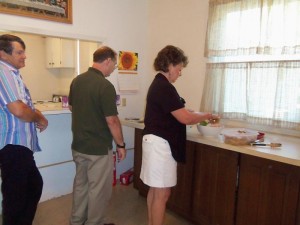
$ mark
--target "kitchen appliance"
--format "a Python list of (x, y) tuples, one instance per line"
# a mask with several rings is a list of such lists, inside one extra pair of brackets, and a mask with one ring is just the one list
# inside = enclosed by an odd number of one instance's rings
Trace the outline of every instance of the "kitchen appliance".
[(62, 102), (63, 97), (69, 97), (67, 95), (55, 94), (53, 94), (52, 97), (52, 101), (55, 102)]

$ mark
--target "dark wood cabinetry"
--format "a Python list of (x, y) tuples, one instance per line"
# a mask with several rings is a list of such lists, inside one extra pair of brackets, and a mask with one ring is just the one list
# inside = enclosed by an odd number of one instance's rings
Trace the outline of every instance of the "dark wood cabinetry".
[(294, 166), (274, 161), (246, 155), (241, 155), (240, 170), (239, 189), (237, 203), (236, 225), (251, 225), (255, 224), (264, 225), (300, 225), (299, 216), (300, 209), (299, 200), (300, 176), (300, 171), (299, 167)]
[(134, 148), (135, 149), (134, 154), (134, 182), (133, 184), (134, 188), (138, 189), (140, 194), (143, 196), (146, 196), (149, 188), (145, 185), (144, 184), (140, 178), (140, 174), (142, 161), (142, 130), (140, 129), (135, 129), (135, 133)]
[(187, 218), (191, 217), (192, 204), (193, 196), (193, 182), (194, 178), (193, 175), (194, 167), (193, 167), (195, 142), (186, 141), (187, 146), (186, 163), (178, 163), (177, 172), (177, 185), (172, 188), (171, 195), (168, 201), (167, 207), (173, 211)]
[(192, 218), (197, 224), (206, 225), (234, 225), (234, 211), (235, 207), (236, 183), (238, 167), (238, 153), (230, 151), (225, 151), (216, 147), (200, 144), (196, 144), (194, 159), (193, 199), (192, 204)]
[[(191, 224), (200, 225), (300, 225), (300, 169), (299, 167), (223, 149), (190, 141), (187, 141), (187, 160), (185, 164), (178, 164), (178, 176), (177, 185), (172, 189), (172, 193), (168, 203), (168, 208), (191, 221)], [(148, 188), (139, 178), (142, 156), (142, 129), (135, 129), (134, 177), (134, 187), (138, 189), (141, 195), (146, 196)]]

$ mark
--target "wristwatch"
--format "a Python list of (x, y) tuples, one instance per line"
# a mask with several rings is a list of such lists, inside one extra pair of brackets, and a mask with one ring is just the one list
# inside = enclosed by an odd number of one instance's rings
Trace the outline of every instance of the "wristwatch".
[(122, 145), (117, 144), (117, 146), (116, 144), (117, 148), (125, 148), (126, 145), (124, 141), (124, 144)]

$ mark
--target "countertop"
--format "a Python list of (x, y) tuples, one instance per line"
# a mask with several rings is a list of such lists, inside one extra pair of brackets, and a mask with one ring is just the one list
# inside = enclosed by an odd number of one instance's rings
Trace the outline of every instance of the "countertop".
[[(205, 137), (200, 134), (197, 129), (195, 124), (192, 126), (187, 126), (187, 140), (208, 145), (213, 146), (224, 149), (250, 155), (272, 160), (289, 164), (291, 165), (300, 166), (300, 138), (289, 136), (273, 134), (269, 133), (265, 133), (265, 139), (264, 143), (277, 142), (283, 145), (280, 147), (272, 148), (268, 146), (252, 146), (248, 145), (240, 146), (236, 146), (228, 144), (223, 143), (218, 137)], [(136, 120), (121, 120), (122, 125), (134, 128), (143, 129), (144, 125), (142, 121)]]
[(45, 115), (51, 115), (58, 114), (71, 113), (71, 110), (70, 112), (69, 108), (62, 107), (62, 103), (60, 102), (55, 103), (53, 102), (36, 102), (38, 103), (34, 103), (35, 108), (39, 110)]

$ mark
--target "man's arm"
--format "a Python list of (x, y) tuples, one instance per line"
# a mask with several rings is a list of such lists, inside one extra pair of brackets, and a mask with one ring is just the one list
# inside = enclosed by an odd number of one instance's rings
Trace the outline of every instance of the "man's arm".
[[(124, 145), (124, 141), (123, 136), (121, 124), (119, 119), (118, 116), (107, 116), (106, 119), (108, 126), (115, 142), (118, 145)], [(125, 147), (123, 148), (121, 148), (117, 147), (118, 155), (119, 159), (121, 160), (125, 159), (126, 155), (126, 151)]]
[(38, 129), (40, 129), (40, 132), (44, 131), (47, 127), (48, 125), (48, 121), (44, 116), (39, 110), (33, 110), (21, 101), (19, 100), (12, 102), (7, 104), (7, 107), (10, 112), (15, 116), (21, 120), (25, 122), (35, 122)]

